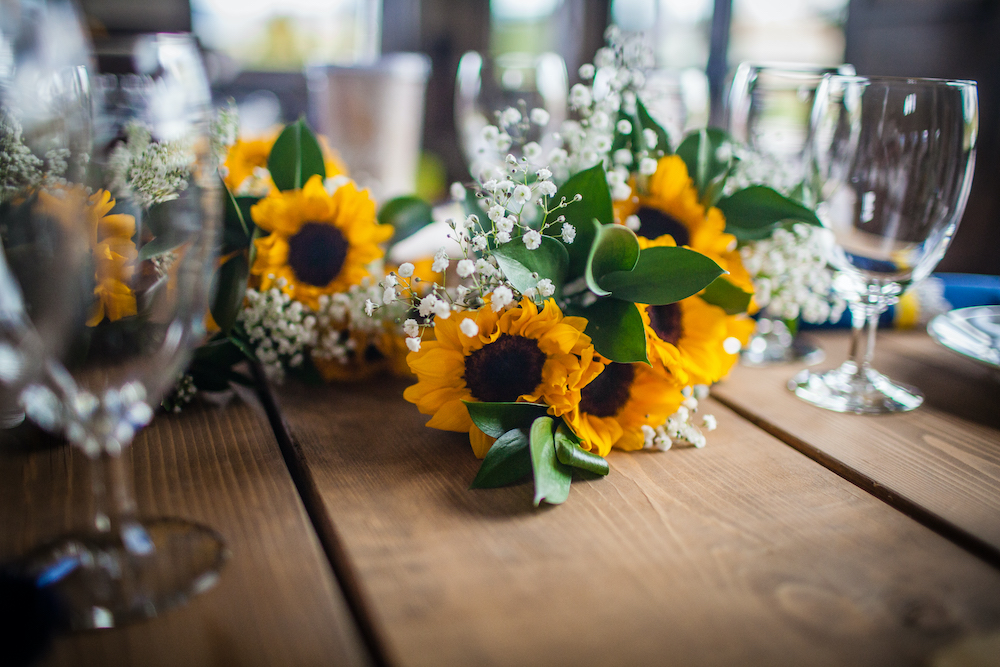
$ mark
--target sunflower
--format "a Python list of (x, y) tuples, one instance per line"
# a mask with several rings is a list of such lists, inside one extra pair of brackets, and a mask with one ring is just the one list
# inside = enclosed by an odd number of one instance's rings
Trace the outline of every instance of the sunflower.
[(83, 215), (85, 222), (85, 228), (94, 264), (96, 285), (93, 291), (95, 298), (86, 325), (95, 326), (106, 318), (111, 322), (137, 313), (136, 298), (130, 284), (135, 274), (138, 252), (132, 239), (136, 229), (134, 216), (125, 214), (110, 214), (116, 203), (107, 190), (99, 190), (90, 197), (81, 185), (38, 192), (38, 211), (68, 226), (74, 224)]
[[(275, 189), (270, 174), (266, 172), (269, 155), (279, 135), (276, 131), (256, 139), (239, 139), (230, 147), (223, 165), (224, 181), (229, 190), (235, 193), (268, 192)], [(325, 170), (328, 178), (346, 174), (346, 168), (338, 156), (329, 146), (324, 137), (317, 137), (324, 156)]]
[(736, 248), (736, 237), (724, 232), (726, 224), (724, 214), (714, 206), (707, 209), (699, 202), (697, 191), (683, 161), (677, 154), (660, 158), (656, 171), (649, 179), (646, 193), (635, 195), (626, 201), (614, 203), (616, 220), (621, 224), (629, 216), (636, 215), (641, 223), (637, 232), (641, 246), (645, 238), (648, 242), (669, 234), (678, 246), (686, 246), (711, 258), (730, 274), (725, 278), (748, 292), (753, 292), (752, 282)]
[(582, 389), (580, 402), (577, 408), (564, 418), (576, 434), (601, 456), (607, 456), (613, 446), (625, 450), (641, 449), (644, 442), (643, 425), (657, 427), (677, 410), (683, 399), (680, 383), (670, 374), (658, 373), (645, 364), (611, 362), (601, 373)]
[[(404, 392), (404, 399), (416, 404), (422, 414), (433, 415), (426, 425), (444, 430), (468, 433), (476, 457), (483, 458), (493, 442), (473, 424), (463, 401), (504, 402), (517, 401), (544, 402), (552, 416), (566, 415), (576, 408), (580, 400), (580, 389), (598, 375), (606, 363), (596, 356), (590, 338), (584, 334), (587, 320), (577, 317), (565, 317), (552, 299), (547, 300), (540, 312), (530, 299), (525, 298), (516, 306), (496, 314), (488, 304), (478, 310), (452, 314), (448, 319), (435, 318), (435, 340), (425, 341), (419, 351), (410, 353), (408, 362), (419, 381)], [(477, 323), (478, 333), (470, 338), (460, 331), (461, 322), (471, 318)]]
[(369, 275), (368, 265), (384, 255), (378, 244), (392, 237), (392, 226), (376, 224), (375, 204), (366, 191), (359, 191), (353, 183), (346, 183), (330, 195), (319, 176), (314, 174), (301, 190), (274, 191), (251, 208), (251, 215), (255, 223), (270, 235), (254, 240), (257, 254), (250, 272), (260, 280), (260, 290), (266, 290), (276, 284), (287, 294), (315, 310), (319, 308), (319, 295), (343, 292)]

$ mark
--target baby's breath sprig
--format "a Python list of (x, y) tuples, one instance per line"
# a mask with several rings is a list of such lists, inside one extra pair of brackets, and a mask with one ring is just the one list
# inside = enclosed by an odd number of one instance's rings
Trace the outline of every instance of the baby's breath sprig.
[(643, 449), (669, 450), (675, 442), (686, 442), (697, 448), (702, 448), (708, 443), (702, 430), (710, 432), (716, 429), (717, 421), (713, 414), (704, 414), (697, 424), (694, 416), (698, 411), (699, 403), (709, 396), (709, 388), (705, 385), (683, 388), (684, 401), (677, 411), (662, 424), (656, 427), (645, 425), (641, 426), (644, 437)]

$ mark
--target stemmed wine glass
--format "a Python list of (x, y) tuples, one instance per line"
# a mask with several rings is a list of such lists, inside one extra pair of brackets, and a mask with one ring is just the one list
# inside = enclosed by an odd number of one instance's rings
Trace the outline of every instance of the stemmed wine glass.
[[(550, 126), (557, 128), (567, 117), (568, 80), (565, 63), (559, 55), (551, 52), (539, 54), (513, 52), (484, 57), (477, 52), (471, 51), (462, 55), (457, 72), (455, 103), (455, 121), (461, 146), (473, 177), (478, 178), (484, 168), (495, 166), (503, 161), (504, 155), (497, 153), (482, 136), (483, 127), (497, 123), (496, 114), (509, 107), (517, 109), (522, 106), (529, 111), (535, 108), (543, 109), (548, 113)], [(541, 141), (544, 151), (555, 147), (543, 143), (552, 141), (551, 133), (540, 133), (538, 137), (524, 137), (526, 141)]]
[(227, 553), (220, 535), (210, 528), (179, 519), (139, 520), (128, 474), (120, 457), (139, 429), (150, 421), (160, 397), (175, 383), (193, 348), (202, 341), (221, 212), (220, 192), (210, 134), (210, 94), (200, 57), (189, 35), (161, 34), (138, 37), (127, 52), (126, 73), (95, 75), (92, 79), (95, 148), (89, 166), (90, 194), (75, 206), (90, 240), (89, 303), (77, 324), (75, 340), (65, 358), (65, 372), (52, 364), (47, 382), (30, 386), (22, 396), (29, 416), (49, 426), (58, 425), (72, 444), (82, 449), (91, 462), (94, 495), (91, 521), (84, 532), (60, 538), (30, 557), (29, 569), (40, 583), (57, 591), (67, 607), (74, 628), (111, 627), (156, 614), (213, 584)]
[[(853, 66), (846, 64), (835, 67), (803, 63), (757, 63), (743, 62), (738, 67), (731, 85), (727, 108), (727, 127), (734, 139), (745, 147), (749, 155), (748, 173), (784, 193), (802, 200), (808, 206), (816, 205), (807, 176), (810, 117), (817, 88), (825, 74), (855, 74)], [(823, 351), (791, 331), (779, 315), (768, 313), (766, 307), (758, 318), (756, 332), (741, 356), (744, 364), (756, 366), (799, 360), (812, 364), (823, 360)]]
[(871, 368), (878, 317), (908, 286), (928, 276), (944, 254), (962, 216), (971, 186), (978, 126), (977, 86), (973, 81), (827, 75), (818, 88), (813, 113), (812, 161), (821, 190), (818, 214), (824, 225), (834, 233), (828, 261), (841, 272), (834, 288), (848, 300), (852, 312), (853, 336), (850, 358), (838, 368), (821, 373), (801, 372), (788, 387), (804, 400), (834, 411), (875, 414), (912, 410), (921, 404), (924, 396), (916, 389), (892, 381)]

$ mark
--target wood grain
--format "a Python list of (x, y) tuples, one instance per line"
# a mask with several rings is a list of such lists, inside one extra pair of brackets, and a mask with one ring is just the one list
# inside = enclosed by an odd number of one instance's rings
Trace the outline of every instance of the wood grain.
[[(876, 346), (875, 367), (895, 380), (918, 386), (926, 395), (925, 404), (912, 413), (881, 416), (861, 416), (833, 413), (801, 402), (784, 387), (798, 367), (736, 368), (729, 380), (713, 388), (713, 394), (780, 437), (895, 504), (923, 511), (929, 520), (968, 538), (971, 547), (996, 563), (1000, 563), (1000, 385), (988, 369), (941, 348), (922, 332), (881, 332)], [(832, 367), (846, 357), (847, 335), (842, 332), (821, 334), (818, 339), (827, 352), (828, 362), (820, 368)]]
[[(138, 501), (142, 516), (178, 516), (207, 524), (222, 533), (233, 553), (216, 587), (162, 617), (120, 629), (92, 632), (59, 638), (43, 665), (116, 666), (366, 665), (370, 663), (318, 541), (310, 525), (265, 417), (244, 404), (236, 404), (223, 408), (190, 408), (180, 415), (159, 415), (130, 448)], [(45, 540), (82, 526), (87, 514), (88, 479), (82, 454), (52, 441), (41, 447), (36, 436), (22, 428), (0, 440), (0, 555), (7, 558), (22, 554)]]
[(279, 397), (305, 473), (310, 478), (390, 662), (399, 665), (915, 665), (950, 642), (1000, 628), (1000, 573), (795, 451), (715, 402), (706, 403), (721, 423), (707, 448), (611, 455), (609, 478), (574, 483), (567, 505), (533, 510), (529, 486), (468, 491), (478, 465), (464, 437), (423, 428), (425, 418), (400, 398), (403, 384), (387, 382), (360, 388), (282, 389)]

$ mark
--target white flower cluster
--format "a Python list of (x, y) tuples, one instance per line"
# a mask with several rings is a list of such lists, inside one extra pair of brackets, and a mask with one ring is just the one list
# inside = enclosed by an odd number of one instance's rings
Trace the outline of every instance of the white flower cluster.
[(657, 449), (661, 451), (668, 451), (675, 442), (686, 442), (698, 448), (702, 448), (707, 444), (707, 440), (701, 429), (710, 432), (717, 428), (716, 418), (709, 414), (702, 416), (699, 426), (695, 424), (695, 414), (698, 410), (699, 401), (708, 397), (709, 389), (704, 385), (696, 385), (693, 389), (689, 387), (684, 388), (685, 399), (680, 408), (661, 425), (654, 428), (648, 425), (641, 426), (644, 436), (644, 449)]
[(284, 376), (284, 363), (293, 368), (301, 365), (309, 348), (315, 344), (317, 319), (312, 310), (280, 291), (282, 279), (278, 280), (279, 285), (263, 292), (252, 289), (246, 291), (246, 305), (239, 315), (238, 320), (243, 326), (258, 358), (270, 379), (281, 381)]
[[(563, 123), (557, 136), (563, 147), (552, 150), (549, 160), (558, 180), (599, 163), (604, 164), (614, 200), (624, 200), (631, 196), (629, 177), (633, 170), (646, 177), (655, 172), (659, 137), (650, 127), (634, 133), (633, 121), (621, 116), (636, 117), (636, 102), (645, 85), (644, 70), (653, 65), (652, 51), (641, 33), (624, 32), (612, 24), (606, 31), (607, 46), (598, 50), (593, 63), (582, 65), (578, 73), (587, 84), (576, 84), (570, 89), (569, 104), (580, 115), (580, 121), (568, 120)], [(622, 139), (614, 151), (616, 132)]]
[(191, 147), (184, 141), (154, 142), (148, 128), (136, 121), (125, 126), (126, 141), (117, 145), (112, 151), (108, 159), (108, 166), (111, 176), (109, 188), (118, 198), (133, 198), (142, 208), (179, 198), (179, 192), (187, 188), (194, 157)]
[(178, 413), (182, 412), (183, 406), (191, 403), (197, 394), (198, 390), (192, 376), (186, 373), (182, 373), (171, 391), (161, 402), (161, 406), (169, 412)]
[(351, 286), (348, 291), (319, 297), (320, 308), (316, 313), (317, 333), (312, 355), (317, 358), (348, 364), (357, 352), (357, 340), (352, 333), (376, 333), (382, 330), (385, 322), (398, 319), (406, 312), (405, 305), (401, 302), (383, 310), (378, 318), (368, 317), (366, 305), (382, 298), (384, 290), (370, 278), (365, 277), (359, 285)]
[[(71, 152), (66, 148), (52, 149), (46, 152), (43, 159), (36, 156), (23, 141), (23, 128), (15, 116), (7, 108), (0, 108), (0, 202), (6, 201), (23, 193), (25, 189), (41, 186), (50, 187), (65, 184), (65, 176), (70, 166)], [(82, 154), (77, 157), (84, 161), (88, 160), (88, 155)]]
[(225, 161), (229, 148), (234, 145), (238, 138), (240, 125), (238, 109), (231, 99), (228, 104), (218, 108), (211, 124), (210, 135), (212, 149), (217, 161), (220, 165)]
[[(557, 191), (551, 170), (545, 167), (535, 168), (526, 156), (519, 160), (512, 154), (508, 154), (502, 167), (492, 167), (485, 170), (476, 192), (483, 215), (471, 214), (460, 220), (448, 219), (449, 238), (457, 244), (463, 255), (453, 259), (443, 247), (435, 255), (431, 270), (446, 275), (451, 265), (461, 282), (453, 288), (435, 283), (425, 290), (417, 289), (418, 278), (413, 278), (414, 265), (403, 263), (397, 273), (389, 273), (380, 285), (382, 292), (366, 301), (366, 313), (371, 316), (380, 309), (391, 306), (400, 300), (416, 311), (420, 319), (410, 318), (403, 324), (408, 346), (413, 351), (420, 350), (421, 328), (432, 326), (433, 317), (447, 319), (452, 312), (481, 308), (488, 296), (493, 310), (497, 312), (525, 296), (539, 303), (555, 293), (555, 285), (545, 277), (521, 294), (507, 281), (491, 249), (510, 243), (522, 243), (528, 251), (540, 248), (547, 232), (570, 245), (576, 238), (576, 228), (557, 212), (582, 196), (578, 195), (570, 202), (563, 196), (558, 203), (551, 200)], [(457, 183), (450, 189), (455, 200), (465, 200), (465, 187)], [(466, 318), (461, 330), (471, 337), (477, 334), (474, 322)], [(511, 108), (500, 115), (504, 117), (520, 120), (520, 112)]]
[(811, 324), (839, 320), (846, 306), (844, 300), (832, 292), (833, 275), (826, 262), (826, 249), (830, 246), (829, 231), (823, 228), (802, 223), (794, 223), (790, 228), (778, 227), (769, 238), (750, 242), (739, 248), (743, 264), (753, 279), (757, 304), (771, 317), (788, 320), (802, 319)]

